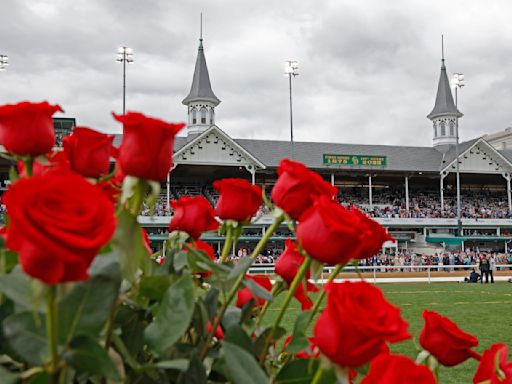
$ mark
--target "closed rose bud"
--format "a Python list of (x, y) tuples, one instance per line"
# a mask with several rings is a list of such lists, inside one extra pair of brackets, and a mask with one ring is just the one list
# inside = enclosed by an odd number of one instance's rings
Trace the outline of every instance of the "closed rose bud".
[(478, 339), (472, 335), (461, 330), (456, 323), (434, 311), (423, 310), (424, 326), (421, 332), (419, 340), (422, 347), (429, 352), (444, 366), (454, 366), (459, 364), (471, 357), (480, 357), (472, 348), (478, 345)]
[(219, 217), (223, 220), (232, 220), (240, 222), (246, 222), (250, 221), (251, 217), (255, 215), (263, 202), (261, 187), (255, 185), (251, 185), (247, 180), (232, 178), (226, 179), (218, 180), (213, 183), (214, 188), (219, 192), (220, 196), (216, 206), (216, 211)]
[(63, 139), (63, 146), (65, 154), (69, 161), (72, 170), (86, 177), (94, 178), (98, 178), (109, 173), (110, 163), (110, 158), (112, 151), (113, 136), (109, 135), (84, 127), (76, 127), (71, 135), (67, 136)]
[(507, 361), (508, 349), (507, 345), (500, 343), (495, 343), (488, 349), (483, 352), (479, 365), (473, 379), (473, 384), (482, 384), (486, 383), (493, 384), (508, 384), (512, 383), (512, 360)]
[[(236, 304), (237, 307), (242, 308), (246, 304), (252, 299), (256, 299), (256, 306), (264, 306), (265, 300), (259, 297), (254, 296), (251, 291), (247, 288), (243, 288), (238, 292)], [(272, 284), (269, 278), (265, 275), (247, 275), (246, 278), (254, 280), (256, 283), (265, 289), (270, 292), (272, 289)]]
[(342, 283), (330, 283), (324, 288), (327, 292), (327, 302), (326, 307), (316, 322), (314, 329), (314, 336), (315, 342), (320, 351), (332, 362), (343, 367), (356, 368), (370, 362), (373, 358), (382, 353), (388, 351), (387, 343), (400, 341), (410, 338), (407, 322), (401, 317), (399, 308), (394, 306), (386, 300), (380, 289), (366, 282), (346, 282)]
[(0, 106), (0, 142), (8, 152), (21, 156), (30, 156), (34, 157), (48, 153), (55, 144), (55, 137), (52, 116), (57, 111), (64, 112), (59, 105), (52, 105), (45, 101), (40, 103), (22, 102), (16, 104)]
[(119, 115), (113, 114), (114, 118), (123, 124), (123, 136), (122, 143), (119, 149), (119, 156), (118, 160), (122, 169), (125, 174), (148, 180), (165, 181), (172, 165), (172, 159), (175, 136), (185, 125), (184, 123), (168, 123), (161, 120), (149, 117), (137, 112), (129, 112), (125, 115)]
[(429, 368), (423, 365), (419, 365), (406, 356), (389, 354), (382, 354), (371, 361), (368, 375), (362, 379), (361, 384), (380, 384), (384, 383), (397, 384), (436, 384), (436, 380)]
[(384, 227), (374, 220), (370, 218), (355, 207), (351, 207), (351, 211), (359, 217), (361, 221), (361, 225), (364, 227), (363, 232), (364, 242), (363, 240), (362, 246), (358, 254), (353, 258), (360, 259), (365, 259), (370, 258), (376, 255), (386, 241), (394, 241), (394, 239), (387, 231)]
[(274, 203), (289, 215), (292, 219), (297, 220), (302, 213), (313, 204), (313, 197), (323, 195), (331, 199), (337, 197), (338, 189), (327, 182), (318, 174), (310, 170), (301, 163), (287, 159), (283, 159), (280, 164), (278, 170), (278, 179), (272, 190), (271, 196)]
[(205, 197), (201, 196), (191, 197), (185, 196), (177, 200), (171, 201), (171, 205), (174, 211), (173, 216), (168, 227), (170, 231), (178, 230), (188, 233), (192, 238), (197, 239), (200, 237), (203, 232), (217, 229), (219, 225), (215, 218), (215, 212), (213, 208)]
[(43, 175), (20, 179), (9, 187), (2, 198), (8, 210), (9, 223), (7, 231), (7, 248), (18, 252), (21, 266), (27, 274), (48, 284), (55, 284), (63, 282), (84, 280), (88, 278), (88, 269), (94, 258), (105, 244), (109, 242), (115, 230), (116, 220), (113, 204), (102, 190), (79, 175), (69, 172), (49, 172)]
[[(298, 249), (294, 242), (289, 239), (285, 243), (285, 250), (279, 257), (275, 265), (275, 273), (282, 277), (285, 282), (290, 286), (305, 259), (303, 255), (299, 253)], [(316, 287), (307, 281), (305, 284), (301, 282), (296, 289), (294, 296), (301, 304), (302, 310), (307, 310), (311, 308), (313, 304), (311, 299), (307, 296), (306, 292), (308, 291), (315, 292), (319, 290)], [(309, 269), (306, 273), (306, 281), (310, 276)]]
[[(207, 254), (211, 261), (215, 261), (214, 249), (207, 243), (201, 240), (198, 240), (194, 242), (196, 243), (187, 243), (188, 246), (193, 249), (202, 251), (203, 252)], [(201, 276), (205, 279), (211, 276), (212, 273), (210, 271), (206, 271), (204, 272), (200, 272), (197, 274)], [(184, 252), (188, 252), (187, 248)]]

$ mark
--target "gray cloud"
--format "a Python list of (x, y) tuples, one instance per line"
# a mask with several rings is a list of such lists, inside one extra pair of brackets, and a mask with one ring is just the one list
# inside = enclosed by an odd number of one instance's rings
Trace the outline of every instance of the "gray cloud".
[(507, 72), (511, 50), (512, 26), (509, 22), (512, 4), (505, 0), (489, 2), (455, 0), (425, 2), (418, 0), (377, 1), (333, 0), (314, 2), (304, 0), (243, 2), (235, 0), (204, 1), (66, 0), (1, 0), (0, 53), (9, 54), (11, 65), (7, 72), (0, 73), (0, 103), (45, 99), (59, 103), (81, 124), (110, 132), (119, 131), (120, 127), (110, 116), (110, 111), (121, 111), (121, 66), (115, 62), (116, 48), (122, 43), (134, 48), (136, 62), (128, 67), (127, 98), (128, 108), (173, 121), (186, 120), (186, 109), (181, 103), (190, 87), (197, 49), (199, 12), (204, 11), (205, 48), (213, 89), (222, 102), (217, 109), (217, 124), (233, 137), (289, 139), (288, 82), (282, 74), (284, 60), (292, 58), (299, 60), (300, 74), (293, 82), (295, 135), (297, 140), (422, 145), (431, 145), (431, 124), (425, 117), (433, 106), (440, 65), (440, 34), (445, 33), (448, 72), (465, 72), (468, 86), (460, 91), (460, 108), (465, 115), (461, 122), (461, 138), (466, 139), (503, 129), (512, 123), (509, 105), (512, 97), (512, 81)]

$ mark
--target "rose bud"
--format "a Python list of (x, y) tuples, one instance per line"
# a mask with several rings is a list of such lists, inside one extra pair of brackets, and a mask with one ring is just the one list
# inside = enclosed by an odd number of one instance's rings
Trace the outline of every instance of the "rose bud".
[(314, 329), (315, 342), (321, 353), (334, 363), (343, 367), (356, 368), (370, 362), (373, 358), (382, 353), (388, 351), (387, 343), (400, 341), (410, 338), (407, 322), (401, 317), (399, 308), (394, 306), (386, 300), (380, 289), (366, 282), (346, 282), (342, 283), (330, 283), (324, 288), (327, 292), (327, 306), (316, 322)]
[(72, 170), (86, 177), (93, 178), (98, 178), (109, 173), (110, 163), (110, 158), (112, 151), (113, 136), (109, 135), (84, 127), (76, 127), (71, 135), (64, 137), (63, 142), (64, 151), (69, 161)]
[(375, 256), (382, 247), (382, 244), (388, 241), (394, 241), (394, 238), (389, 234), (385, 228), (376, 221), (370, 218), (355, 207), (351, 207), (351, 211), (360, 218), (362, 226), (364, 227), (364, 231), (363, 235), (364, 239), (363, 243), (358, 255), (354, 257), (357, 259), (366, 259)]
[(436, 380), (429, 368), (423, 365), (419, 365), (406, 356), (389, 354), (381, 354), (371, 361), (368, 375), (362, 379), (361, 384), (380, 384), (384, 383), (403, 384), (408, 384), (412, 383), (419, 384), (436, 384)]
[[(296, 244), (289, 239), (285, 243), (286, 246), (284, 252), (279, 257), (275, 265), (275, 273), (282, 277), (285, 282), (290, 286), (298, 272), (305, 258), (298, 250)], [(315, 286), (307, 281), (311, 275), (309, 269), (306, 273), (306, 289), (304, 289), (304, 285), (301, 281), (296, 290), (294, 296), (301, 304), (302, 310), (309, 310), (313, 305), (312, 300), (307, 296), (306, 291), (315, 292), (319, 290)]]
[(52, 116), (57, 111), (64, 112), (59, 105), (50, 105), (47, 101), (39, 103), (21, 102), (13, 105), (9, 104), (0, 106), (0, 142), (8, 152), (21, 156), (30, 156), (34, 157), (48, 153), (55, 144), (55, 137)]
[[(319, 352), (314, 342), (314, 338), (310, 337), (307, 338), (309, 344), (307, 348), (296, 353), (295, 356), (296, 358), (307, 359), (313, 358), (316, 359), (319, 357)], [(292, 340), (292, 336), (288, 336), (285, 341), (283, 346), (285, 350)]]
[(88, 268), (99, 251), (111, 238), (115, 230), (116, 220), (113, 204), (102, 190), (79, 175), (71, 172), (49, 172), (43, 175), (20, 179), (9, 187), (2, 198), (8, 210), (9, 222), (6, 245), (10, 249), (18, 252), (21, 266), (27, 274), (48, 284), (55, 284), (63, 282), (86, 280), (88, 276)]
[(473, 379), (473, 384), (480, 384), (484, 383), (495, 384), (508, 384), (512, 383), (512, 359), (507, 362), (508, 346), (502, 343), (495, 343), (488, 349), (483, 352), (479, 365)]
[(429, 352), (444, 366), (454, 366), (459, 364), (471, 357), (479, 358), (479, 355), (471, 349), (479, 344), (476, 337), (461, 330), (456, 323), (434, 311), (423, 310), (423, 316), (425, 323), (420, 335), (419, 341), (422, 347)]
[[(246, 304), (252, 299), (256, 299), (256, 306), (264, 306), (265, 300), (259, 297), (254, 296), (251, 291), (247, 288), (243, 288), (238, 292), (236, 304), (237, 307), (242, 308)], [(270, 292), (272, 289), (272, 284), (269, 278), (265, 275), (246, 275), (246, 278), (254, 280), (257, 284), (261, 286), (265, 289)]]
[[(46, 156), (47, 162), (43, 163), (37, 160), (33, 162), (32, 176), (40, 176), (48, 172), (63, 172), (61, 171), (69, 172), (70, 168), (69, 162), (66, 156), (63, 151), (57, 150), (51, 150)], [(17, 166), (20, 177), (26, 177), (25, 164), (23, 161), (17, 161)]]
[(246, 222), (250, 221), (251, 217), (255, 215), (263, 202), (261, 187), (250, 184), (247, 180), (232, 178), (218, 180), (213, 183), (214, 188), (221, 194), (216, 206), (216, 211), (219, 217), (223, 220), (232, 220), (240, 222)]
[(172, 165), (172, 160), (174, 141), (176, 134), (186, 125), (183, 123), (169, 123), (153, 118), (149, 117), (137, 112), (129, 112), (124, 115), (117, 115), (113, 113), (114, 118), (123, 124), (123, 138), (122, 143), (119, 149), (119, 162), (122, 169), (125, 174), (148, 180), (161, 181), (165, 181)]
[[(187, 243), (188, 246), (196, 250), (202, 251), (207, 254), (210, 259), (210, 260), (215, 261), (214, 249), (207, 243), (201, 240), (196, 240), (195, 243)], [(212, 273), (210, 271), (206, 271), (204, 272), (200, 272), (197, 274), (201, 276), (205, 279), (211, 276)], [(185, 252), (189, 252), (185, 247)]]
[(171, 201), (171, 205), (174, 211), (173, 216), (169, 225), (169, 230), (172, 231), (178, 230), (188, 233), (192, 238), (197, 240), (203, 232), (217, 229), (219, 225), (215, 218), (215, 212), (213, 208), (205, 197), (201, 196), (191, 197), (185, 196), (177, 200)]
[(283, 159), (280, 164), (277, 172), (279, 177), (272, 190), (271, 196), (274, 203), (289, 215), (293, 220), (298, 220), (300, 215), (313, 204), (313, 197), (323, 195), (330, 199), (335, 198), (338, 193), (338, 189), (327, 182), (318, 174), (310, 170), (301, 163), (287, 159)]

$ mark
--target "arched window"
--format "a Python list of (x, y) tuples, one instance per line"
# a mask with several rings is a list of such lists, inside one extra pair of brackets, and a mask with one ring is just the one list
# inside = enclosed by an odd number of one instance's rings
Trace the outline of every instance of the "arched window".
[(441, 121), (439, 125), (440, 125), (441, 131), (441, 136), (446, 136), (446, 123), (443, 121)]
[(450, 134), (451, 136), (455, 136), (455, 124), (452, 120), (449, 125), (450, 127)]
[(200, 111), (201, 117), (201, 124), (206, 124), (207, 120), (207, 109), (203, 107), (203, 109), (202, 107)]
[(192, 110), (192, 124), (196, 124), (197, 122), (197, 111), (194, 107)]
[(213, 125), (214, 123), (214, 111), (212, 108), (210, 111), (210, 124)]
[(437, 137), (437, 126), (436, 122), (433, 122), (434, 136), (435, 137)]

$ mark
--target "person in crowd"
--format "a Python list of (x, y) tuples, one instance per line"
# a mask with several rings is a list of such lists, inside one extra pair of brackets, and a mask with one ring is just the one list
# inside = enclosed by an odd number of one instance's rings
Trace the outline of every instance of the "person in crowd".
[(485, 277), (485, 283), (487, 284), (489, 280), (489, 276), (490, 264), (486, 254), (484, 253), (480, 259), (479, 264), (479, 268), (482, 276), (481, 277), (480, 283), (483, 283), (484, 275)]
[(489, 257), (489, 272), (491, 283), (494, 283), (494, 280), (493, 273), (495, 269), (496, 262), (495, 258), (493, 254), (492, 253)]

